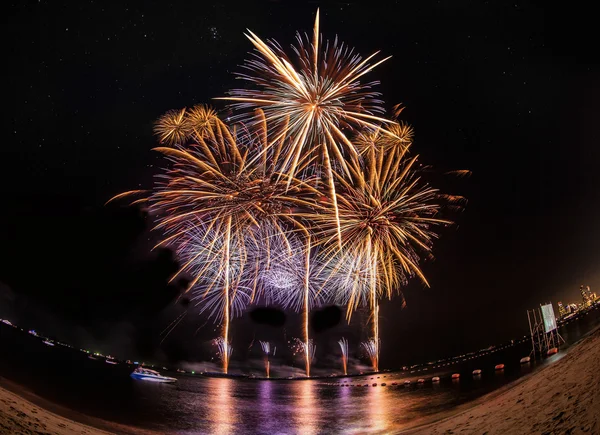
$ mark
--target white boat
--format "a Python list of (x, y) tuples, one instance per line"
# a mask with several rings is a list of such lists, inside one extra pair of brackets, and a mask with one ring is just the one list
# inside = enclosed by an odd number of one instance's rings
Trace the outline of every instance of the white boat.
[(531, 359), (529, 356), (527, 356), (522, 358), (521, 357), (520, 362), (522, 364), (529, 363)]
[(435, 382), (440, 382), (440, 378), (436, 376), (437, 377), (433, 377), (432, 380), (432, 382), (437, 383)]
[(153, 382), (168, 383), (172, 383), (178, 380), (175, 378), (160, 375), (160, 373), (156, 371), (140, 367), (138, 367), (132, 372), (130, 376), (135, 379), (140, 380)]
[(482, 371), (481, 369), (476, 369), (475, 371), (474, 369), (472, 373), (474, 376), (481, 375)]

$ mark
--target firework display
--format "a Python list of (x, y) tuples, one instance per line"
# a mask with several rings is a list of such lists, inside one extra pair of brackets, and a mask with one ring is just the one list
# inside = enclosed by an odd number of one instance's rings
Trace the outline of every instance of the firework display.
[(379, 352), (379, 344), (374, 338), (369, 340), (361, 343), (361, 346), (364, 350), (368, 356), (371, 361), (373, 367), (376, 368), (378, 364)]
[(230, 344), (226, 341), (227, 339), (223, 337), (219, 337), (214, 340), (214, 343), (217, 347), (217, 353), (224, 365), (224, 372), (227, 373), (227, 365), (231, 355), (233, 351), (233, 349)]
[(269, 342), (263, 341), (258, 342), (260, 343), (262, 350), (264, 354), (265, 366), (266, 377), (269, 378), (270, 376), (270, 362), (269, 357), (270, 355), (274, 355), (276, 351), (276, 347), (273, 347), (273, 349), (271, 352), (271, 345)]
[[(319, 31), (319, 14), (317, 10), (312, 39), (298, 35), (292, 60), (275, 41), (264, 42), (250, 30), (247, 36), (256, 49), (239, 78), (246, 82), (246, 88), (232, 90), (226, 98), (234, 112), (231, 123), (222, 121), (215, 110), (203, 105), (167, 112), (156, 121), (154, 131), (161, 145), (155, 149), (166, 157), (169, 166), (159, 174), (153, 189), (124, 192), (112, 199), (132, 198), (132, 204), (145, 203), (162, 237), (157, 246), (168, 246), (176, 252), (180, 267), (171, 280), (184, 276), (190, 279), (187, 289), (194, 307), (222, 326), (222, 336), (215, 341), (226, 374), (231, 354), (230, 322), (253, 303), (273, 305), (303, 313), (303, 339), (295, 339), (295, 350), (302, 353), (307, 377), (317, 348), (309, 334), (309, 312), (313, 307), (334, 303), (346, 307), (347, 321), (355, 310), (364, 305), (371, 311), (372, 337), (363, 345), (376, 372), (379, 368), (379, 305), (382, 299), (398, 295), (413, 275), (428, 284), (420, 265), (422, 255), (430, 256), (436, 227), (451, 223), (439, 217), (442, 203), (460, 204), (462, 197), (441, 194), (422, 180), (416, 156), (411, 154), (413, 129), (397, 118), (402, 109), (398, 109), (390, 119), (384, 116), (383, 104), (373, 87), (377, 82), (362, 82), (365, 75), (387, 59), (375, 60), (378, 52), (364, 59), (342, 42), (323, 40)], [(271, 343), (261, 340), (267, 378), (270, 374)], [(348, 342), (343, 338), (338, 342), (342, 351), (343, 371), (347, 374)]]
[[(415, 168), (417, 157), (408, 155), (411, 135), (407, 134), (394, 138), (375, 132), (369, 135), (370, 145), (363, 154), (362, 164), (354, 168), (352, 178), (338, 173), (336, 210), (333, 210), (333, 201), (322, 201), (320, 209), (306, 216), (313, 222), (317, 239), (329, 248), (330, 258), (327, 262), (330, 273), (329, 282), (337, 293), (337, 302), (346, 305), (348, 321), (353, 310), (366, 303), (372, 308), (373, 342), (379, 348), (378, 305), (380, 297), (390, 298), (406, 284), (408, 277), (417, 276), (426, 284), (428, 283), (419, 266), (419, 251), (429, 254), (436, 234), (432, 228), (437, 225), (446, 225), (450, 222), (437, 217), (440, 210), (440, 198), (437, 191), (422, 182)], [(344, 243), (341, 248), (333, 242), (339, 235)], [(374, 358), (373, 368), (378, 371), (378, 358)]]
[(342, 363), (343, 371), (344, 375), (347, 375), (348, 352), (348, 341), (344, 338), (342, 336), (342, 339), (338, 341), (338, 343), (340, 347), (342, 355)]

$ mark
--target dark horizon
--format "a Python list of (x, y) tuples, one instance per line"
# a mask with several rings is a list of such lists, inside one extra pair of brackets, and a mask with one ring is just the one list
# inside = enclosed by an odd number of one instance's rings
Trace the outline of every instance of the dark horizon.
[[(439, 174), (452, 169), (470, 169), (471, 178), (436, 181), (441, 190), (467, 196), (466, 210), (453, 216), (456, 225), (443, 230), (433, 249), (435, 260), (423, 266), (432, 288), (427, 289), (414, 278), (403, 292), (408, 305), (400, 311), (400, 298), (381, 303), (382, 367), (426, 358), (423, 342), (443, 356), (474, 350), (522, 335), (527, 331), (526, 310), (548, 301), (568, 303), (580, 300), (579, 287), (582, 283), (600, 291), (599, 253), (600, 185), (599, 160), (600, 64), (594, 50), (593, 14), (534, 2), (467, 4), (427, 4), (375, 6), (356, 1), (321, 5), (321, 31), (326, 39), (338, 37), (365, 57), (377, 50), (393, 57), (367, 76), (378, 81), (388, 110), (401, 101), (406, 108), (400, 117), (415, 127), (414, 151)], [(165, 111), (207, 102), (224, 113), (226, 105), (214, 100), (235, 85), (234, 75), (252, 47), (243, 35), (247, 27), (262, 37), (276, 39), (285, 48), (294, 42), (295, 31), (310, 32), (318, 3), (289, 5), (273, 1), (250, 6), (184, 4), (170, 8), (158, 3), (143, 6), (36, 3), (11, 7), (9, 27), (13, 42), (9, 52), (9, 97), (14, 104), (7, 144), (2, 147), (3, 222), (0, 239), (4, 254), (0, 269), (0, 296), (3, 304), (32, 327), (85, 340), (155, 354), (207, 353), (202, 343), (194, 345), (193, 333), (206, 319), (188, 315), (186, 324), (160, 347), (160, 333), (183, 307), (172, 305), (181, 287), (165, 285), (176, 264), (169, 252), (150, 252), (155, 236), (149, 232), (150, 223), (138, 209), (103, 204), (116, 193), (148, 186), (165, 162), (151, 148), (157, 143), (151, 132), (154, 120)], [(255, 333), (281, 335), (282, 330), (259, 325), (245, 317), (232, 323), (241, 344)], [(360, 337), (359, 327), (347, 328), (343, 318), (338, 325), (315, 336), (316, 342), (331, 343), (346, 333)], [(298, 337), (296, 316), (291, 313), (285, 330)], [(209, 322), (197, 340), (207, 340), (214, 328)]]

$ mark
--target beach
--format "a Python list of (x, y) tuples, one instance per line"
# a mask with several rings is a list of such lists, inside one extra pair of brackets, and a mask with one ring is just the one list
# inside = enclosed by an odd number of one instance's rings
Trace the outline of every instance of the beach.
[(48, 401), (27, 390), (20, 390), (19, 386), (4, 379), (0, 379), (0, 434), (29, 435), (109, 435), (117, 434), (130, 435), (159, 435), (155, 432), (144, 430), (107, 421), (84, 415)]
[(592, 333), (570, 349), (566, 355), (555, 363), (526, 378), (481, 398), (476, 401), (477, 405), (467, 404), (446, 418), (427, 425), (405, 431), (406, 434), (498, 434), (600, 434), (600, 329), (596, 328)]
[(33, 435), (50, 434), (61, 434), (69, 435), (74, 434), (97, 435), (105, 435), (111, 433), (82, 424), (63, 417), (41, 408), (13, 393), (5, 389), (0, 389), (0, 433), (5, 434)]
[[(402, 430), (406, 434), (537, 434), (574, 434), (583, 433), (600, 434), (600, 390), (598, 386), (600, 378), (600, 329), (596, 328), (593, 332), (572, 347), (555, 363), (473, 401), (433, 417), (434, 421), (427, 424)], [(0, 385), (0, 433), (39, 435), (86, 434), (90, 435), (123, 434), (149, 434), (154, 432), (109, 422), (72, 411), (41, 398), (33, 393), (3, 379)], [(394, 433), (393, 429), (384, 433)]]

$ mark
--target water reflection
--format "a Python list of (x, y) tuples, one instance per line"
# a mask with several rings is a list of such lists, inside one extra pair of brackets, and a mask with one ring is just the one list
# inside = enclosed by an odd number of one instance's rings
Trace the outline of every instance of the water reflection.
[(201, 400), (205, 401), (204, 406), (208, 407), (208, 420), (210, 423), (210, 433), (215, 434), (221, 434), (226, 435), (236, 433), (235, 426), (237, 422), (236, 416), (239, 414), (234, 408), (233, 387), (234, 380), (223, 378), (212, 378), (208, 380), (207, 390), (211, 393), (208, 398), (204, 398), (200, 397)]
[(281, 423), (277, 420), (282, 417), (282, 412), (277, 407), (277, 401), (274, 396), (275, 392), (276, 384), (270, 381), (262, 381), (257, 384), (259, 401), (256, 405), (257, 413), (257, 425), (256, 432), (259, 433), (272, 434), (281, 433), (282, 428)]
[(389, 387), (378, 387), (369, 387), (367, 399), (365, 405), (366, 409), (364, 411), (367, 415), (368, 426), (366, 429), (371, 433), (384, 433), (390, 429), (392, 423), (391, 410), (398, 416), (402, 416), (404, 407), (402, 400), (392, 400), (393, 391), (387, 389)]
[(292, 395), (295, 399), (294, 414), (294, 418), (296, 425), (295, 433), (306, 435), (315, 434), (318, 432), (319, 424), (319, 412), (321, 407), (316, 397), (315, 391), (317, 384), (311, 381), (297, 381), (294, 386)]
[[(135, 381), (129, 377), (130, 368), (122, 366), (109, 366), (100, 361), (91, 361), (86, 357), (82, 363), (74, 364), (72, 360), (81, 356), (58, 350), (34, 341), (26, 341), (12, 329), (0, 330), (0, 347), (5, 351), (0, 359), (0, 374), (35, 391), (43, 397), (84, 414), (165, 434), (191, 435), (202, 434), (314, 434), (318, 433), (371, 434), (394, 433), (410, 425), (426, 423), (436, 413), (447, 410), (483, 395), (523, 375), (534, 371), (567, 355), (563, 346), (559, 354), (523, 365), (517, 363), (529, 351), (528, 343), (471, 361), (451, 369), (447, 367), (428, 373), (424, 385), (415, 384), (417, 374), (393, 373), (386, 375), (387, 387), (372, 387), (371, 383), (383, 381), (366, 375), (342, 380), (350, 384), (370, 385), (358, 387), (340, 386), (341, 380), (319, 379), (291, 381), (267, 381), (180, 376), (176, 385), (155, 384)], [(590, 330), (600, 322), (600, 309), (598, 317), (590, 318), (581, 330)], [(493, 369), (499, 360), (507, 363), (506, 373), (498, 373)], [(452, 372), (462, 374), (460, 382), (451, 383), (450, 378)], [(471, 377), (474, 368), (483, 369), (482, 378)], [(432, 383), (432, 376), (441, 376), (441, 383)], [(412, 381), (410, 386), (403, 386), (406, 378)], [(578, 339), (573, 329), (570, 341)]]

